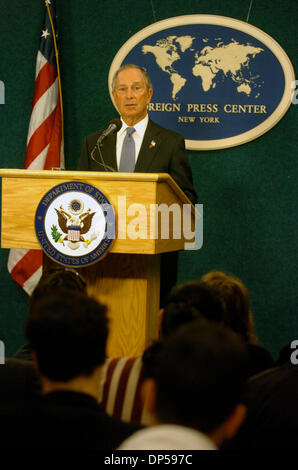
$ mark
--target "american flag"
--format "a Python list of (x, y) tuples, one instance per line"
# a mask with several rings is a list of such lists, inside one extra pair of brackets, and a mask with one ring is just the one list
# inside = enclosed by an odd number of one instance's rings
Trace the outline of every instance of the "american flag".
[[(56, 15), (55, 8), (55, 0), (45, 0), (45, 9), (44, 18), (36, 64), (35, 87), (30, 121), (27, 140), (27, 148), (25, 160), (25, 169), (36, 170), (50, 169), (59, 167), (64, 168), (63, 140), (63, 126), (61, 96), (61, 91), (55, 32)], [(8, 270), (15, 281), (30, 295), (40, 279), (42, 272), (43, 255), (41, 250), (10, 249), (8, 261)]]

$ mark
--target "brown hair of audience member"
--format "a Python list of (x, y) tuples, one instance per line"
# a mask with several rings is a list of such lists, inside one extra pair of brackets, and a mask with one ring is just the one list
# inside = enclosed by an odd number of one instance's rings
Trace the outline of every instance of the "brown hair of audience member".
[(75, 269), (62, 267), (58, 267), (51, 269), (45, 271), (42, 276), (40, 280), (29, 299), (29, 307), (31, 308), (38, 301), (48, 295), (55, 292), (58, 289), (68, 289), (83, 293), (87, 293), (86, 283), (82, 276)]
[(201, 280), (215, 290), (221, 303), (224, 315), (224, 323), (237, 333), (238, 333), (243, 337), (246, 342), (253, 344), (257, 344), (258, 342), (254, 329), (252, 313), (250, 307), (250, 303), (249, 294), (247, 289), (240, 279), (232, 275), (219, 271), (212, 271), (202, 276)]

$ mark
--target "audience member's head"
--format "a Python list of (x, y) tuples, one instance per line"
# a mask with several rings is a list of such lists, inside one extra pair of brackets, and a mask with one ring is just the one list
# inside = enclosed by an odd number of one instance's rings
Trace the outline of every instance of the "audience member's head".
[(155, 373), (155, 378), (147, 381), (147, 391), (152, 387), (149, 396), (149, 407), (159, 423), (172, 423), (194, 428), (212, 437), (218, 445), (224, 439), (232, 437), (242, 422), (245, 414), (245, 408), (240, 404), (246, 381), (247, 353), (245, 345), (238, 335), (223, 325), (203, 320), (198, 320), (182, 327), (165, 340), (158, 356), (158, 361)]
[(58, 289), (70, 289), (79, 292), (86, 293), (86, 283), (81, 275), (75, 270), (71, 268), (58, 267), (55, 269), (51, 269), (44, 272), (40, 280), (29, 299), (29, 304), (30, 308), (36, 302), (40, 299), (55, 292)]
[(103, 364), (106, 356), (106, 344), (108, 333), (108, 321), (106, 315), (106, 307), (85, 294), (69, 289), (59, 289), (46, 296), (37, 300), (32, 304), (25, 328), (25, 333), (34, 353), (41, 376), (57, 382), (66, 382), (80, 376), (88, 376), (93, 373), (94, 369)]
[(210, 321), (219, 322), (223, 321), (223, 313), (221, 305), (216, 295), (212, 289), (201, 281), (191, 281), (182, 283), (173, 289), (170, 294), (163, 309), (161, 309), (159, 314), (160, 328), (160, 341), (156, 341), (147, 348), (143, 355), (144, 375), (149, 377), (154, 376), (154, 372), (158, 358), (158, 352), (161, 347), (161, 342), (175, 332), (182, 326), (199, 319), (204, 318)]
[(212, 289), (201, 281), (191, 281), (180, 284), (171, 291), (162, 313), (161, 330), (162, 337), (167, 337), (183, 325), (190, 322), (203, 317), (211, 321), (221, 322), (223, 319), (223, 313), (221, 305), (216, 295)]
[(224, 318), (224, 323), (243, 337), (245, 341), (252, 343), (258, 342), (254, 331), (252, 316), (250, 308), (250, 303), (248, 291), (242, 282), (238, 278), (219, 271), (213, 271), (204, 275), (200, 280), (213, 289), (216, 294), (217, 294), (222, 306)]

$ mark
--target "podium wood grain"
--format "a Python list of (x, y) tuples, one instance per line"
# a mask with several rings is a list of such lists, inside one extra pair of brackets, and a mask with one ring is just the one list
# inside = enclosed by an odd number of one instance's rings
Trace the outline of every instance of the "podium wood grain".
[(136, 356), (142, 354), (145, 348), (152, 340), (157, 338), (157, 319), (159, 307), (160, 264), (159, 255), (136, 255), (116, 254), (110, 253), (102, 260), (87, 269), (80, 270), (87, 282), (89, 294), (108, 306), (108, 312), (110, 323), (110, 333), (107, 348), (108, 357)]
[[(181, 239), (173, 239), (170, 228), (170, 238), (166, 240), (160, 238), (152, 239), (150, 229), (151, 225), (152, 206), (164, 203), (170, 206), (173, 202), (180, 204), (191, 204), (189, 200), (168, 174), (116, 173), (61, 171), (49, 171), (0, 169), (0, 176), (2, 176), (2, 215), (1, 248), (17, 248), (36, 249), (40, 248), (35, 232), (35, 214), (38, 204), (47, 192), (57, 185), (70, 181), (81, 181), (94, 186), (104, 193), (114, 207), (116, 215), (116, 238), (111, 249), (111, 253), (143, 253), (152, 254), (170, 251), (183, 250), (185, 241), (182, 230)], [(138, 239), (132, 239), (128, 234), (130, 226), (134, 224), (137, 217), (139, 224)], [(144, 209), (138, 213), (138, 203)], [(194, 221), (194, 207), (192, 207), (192, 217)]]
[[(95, 264), (86, 268), (77, 269), (87, 284), (87, 293), (108, 307), (109, 328), (110, 332), (107, 344), (107, 356), (112, 357), (132, 357), (141, 355), (149, 344), (158, 337), (158, 316), (160, 296), (160, 255), (143, 255), (115, 254), (111, 253)], [(60, 266), (44, 254), (44, 271)]]
[[(142, 354), (146, 346), (157, 337), (157, 320), (159, 305), (160, 283), (160, 253), (184, 249), (185, 241), (181, 221), (177, 221), (181, 230), (181, 236), (178, 240), (173, 236), (175, 225), (170, 221), (168, 240), (162, 237), (159, 228), (157, 237), (149, 236), (156, 231), (156, 224), (159, 218), (157, 206), (161, 204), (168, 206), (175, 204), (191, 204), (189, 200), (168, 174), (82, 172), (70, 171), (49, 171), (0, 169), (2, 181), (1, 248), (41, 249), (35, 233), (35, 215), (38, 205), (45, 194), (57, 185), (69, 182), (79, 181), (96, 187), (106, 196), (114, 207), (116, 218), (116, 238), (108, 255), (95, 264), (79, 269), (87, 281), (88, 293), (107, 305), (109, 313), (110, 329), (107, 352), (110, 357), (133, 356)], [(44, 255), (46, 269), (53, 261)], [(194, 221), (195, 207), (191, 206), (192, 223)], [(129, 229), (132, 236), (135, 229), (136, 238), (127, 236)]]

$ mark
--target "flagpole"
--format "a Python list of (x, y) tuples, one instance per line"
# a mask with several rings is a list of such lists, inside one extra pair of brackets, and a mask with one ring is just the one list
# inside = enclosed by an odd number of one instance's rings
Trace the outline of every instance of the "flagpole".
[(55, 53), (56, 63), (57, 68), (58, 84), (60, 99), (61, 116), (62, 124), (61, 122), (62, 138), (62, 161), (63, 167), (65, 170), (65, 164), (64, 143), (64, 125), (63, 114), (62, 93), (61, 80), (59, 63), (58, 56), (58, 50), (56, 40), (55, 30), (54, 27), (48, 1), (46, 1), (46, 6), (48, 13), (51, 25), (53, 37)]

